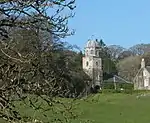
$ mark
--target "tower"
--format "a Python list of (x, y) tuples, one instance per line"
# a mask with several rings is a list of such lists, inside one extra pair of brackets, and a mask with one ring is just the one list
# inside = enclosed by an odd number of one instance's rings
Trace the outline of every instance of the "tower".
[(91, 81), (90, 86), (94, 89), (99, 89), (101, 88), (102, 80), (102, 59), (100, 57), (100, 51), (101, 49), (99, 43), (97, 41), (89, 40), (88, 41), (85, 47), (84, 52), (85, 55), (84, 56), (82, 59), (82, 65), (83, 69), (87, 75), (91, 78), (92, 82)]

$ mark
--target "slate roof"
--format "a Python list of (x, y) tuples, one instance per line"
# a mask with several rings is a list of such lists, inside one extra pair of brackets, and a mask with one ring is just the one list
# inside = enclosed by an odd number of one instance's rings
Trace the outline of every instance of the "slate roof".
[(146, 66), (147, 71), (150, 73), (150, 66)]
[[(118, 83), (132, 83), (130, 82), (127, 80), (126, 80), (123, 78), (116, 75), (114, 75), (115, 79), (115, 82)], [(114, 82), (114, 78), (110, 78), (107, 80), (103, 80), (107, 83), (108, 82)]]

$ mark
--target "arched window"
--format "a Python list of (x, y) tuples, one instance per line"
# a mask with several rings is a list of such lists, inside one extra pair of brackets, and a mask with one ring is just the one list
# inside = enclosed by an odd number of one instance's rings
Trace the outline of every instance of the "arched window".
[(99, 51), (96, 51), (96, 55), (99, 56)]
[(96, 66), (98, 66), (98, 62), (96, 62)]
[(91, 54), (94, 54), (94, 52), (95, 51), (91, 50)]
[(87, 67), (89, 64), (87, 60), (86, 65)]

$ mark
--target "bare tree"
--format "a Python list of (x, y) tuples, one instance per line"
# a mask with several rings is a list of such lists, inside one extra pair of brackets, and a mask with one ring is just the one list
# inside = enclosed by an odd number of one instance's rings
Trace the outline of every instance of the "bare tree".
[(110, 50), (111, 58), (113, 59), (117, 59), (121, 53), (126, 49), (118, 45), (110, 45), (109, 47), (108, 45), (109, 52)]
[(133, 80), (133, 79), (137, 73), (139, 69), (140, 65), (141, 58), (139, 57), (141, 56), (132, 56), (125, 58), (119, 61), (117, 65), (118, 73), (120, 76), (127, 80), (132, 82)]
[(130, 50), (126, 50), (124, 51), (123, 52), (119, 54), (118, 59), (119, 60), (132, 56), (136, 55), (131, 51)]
[(145, 59), (145, 62), (146, 66), (150, 66), (150, 52), (148, 52), (146, 53), (141, 57)]
[[(0, 2), (0, 12), (1, 16), (0, 21), (0, 31), (1, 36), (7, 37), (8, 36), (7, 27), (13, 27), (30, 28), (34, 28), (44, 30), (46, 30), (60, 37), (65, 37), (65, 36), (70, 34), (68, 34), (69, 28), (68, 30), (67, 24), (68, 18), (72, 17), (74, 15), (70, 14), (62, 16), (62, 13), (68, 9), (73, 10), (75, 7), (74, 3), (76, 2), (73, 0), (66, 1), (48, 0), (29, 0), (25, 1), (21, 0), (13, 0), (11, 1), (4, 1)], [(49, 10), (50, 14), (48, 15), (47, 13)], [(52, 6), (47, 6), (50, 5)], [(41, 25), (43, 26), (38, 26)]]
[[(42, 1), (44, 0), (14, 0), (10, 1), (0, 1), (0, 37), (1, 35), (0, 44), (0, 82), (2, 82), (0, 89), (0, 117), (8, 121), (19, 121), (32, 120), (33, 116), (24, 117), (16, 107), (16, 100), (20, 103), (24, 102), (26, 104), (36, 111), (41, 111), (42, 109), (41, 115), (44, 117), (48, 117), (45, 111), (50, 110), (54, 112), (56, 116), (52, 117), (49, 122), (71, 122), (70, 120), (76, 117), (73, 113), (73, 107), (71, 102), (71, 105), (66, 105), (61, 101), (55, 98), (57, 96), (65, 96), (69, 94), (75, 94), (75, 92), (72, 92), (74, 86), (70, 82), (71, 78), (71, 68), (68, 68), (66, 64), (68, 59), (64, 53), (63, 44), (62, 42), (56, 42), (61, 38), (63, 38), (73, 33), (69, 31), (67, 25), (68, 19), (74, 15), (70, 14), (62, 16), (62, 13), (68, 9), (73, 10), (75, 7), (74, 0), (65, 1), (49, 0)], [(42, 30), (46, 35), (50, 35), (50, 42), (49, 38), (41, 40), (41, 34)], [(63, 110), (58, 109), (57, 105), (63, 106)], [(46, 40), (45, 45), (41, 45), (43, 41)], [(43, 103), (50, 107), (45, 107), (41, 104)], [(48, 16), (47, 11), (51, 12)], [(13, 35), (15, 31), (17, 35)], [(60, 116), (61, 118), (57, 117)]]
[(150, 44), (138, 44), (134, 46), (130, 48), (129, 47), (129, 51), (130, 51), (135, 55), (143, 55), (145, 53), (150, 51)]

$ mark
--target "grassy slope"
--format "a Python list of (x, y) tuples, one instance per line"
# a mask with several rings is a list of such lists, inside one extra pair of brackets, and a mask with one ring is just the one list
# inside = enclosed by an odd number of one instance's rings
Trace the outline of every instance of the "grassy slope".
[(83, 102), (82, 102), (80, 106), (81, 107), (80, 109), (84, 112), (82, 116), (81, 117), (85, 119), (93, 120), (94, 122), (95, 123), (149, 123), (150, 121), (150, 115), (149, 117), (150, 108), (149, 103), (150, 105), (150, 97), (142, 97), (137, 99), (136, 96), (136, 95), (115, 94), (111, 94), (109, 95), (96, 95), (94, 98), (95, 101), (89, 101), (93, 103)]
[[(81, 115), (79, 118), (85, 121), (85, 120), (89, 120), (94, 122), (92, 123), (149, 123), (150, 121), (150, 114), (149, 116), (150, 108), (150, 96), (148, 97), (142, 97), (137, 99), (135, 93), (134, 95), (120, 94), (97, 94), (97, 95), (90, 97), (85, 101), (83, 100), (78, 100), (79, 105), (77, 105), (77, 112), (81, 113)], [(26, 114), (33, 115), (33, 111), (27, 108), (25, 108), (21, 110)], [(77, 120), (72, 123), (80, 123)], [(39, 118), (40, 114), (40, 113), (36, 113), (38, 116)], [(49, 119), (51, 115), (49, 111)]]

